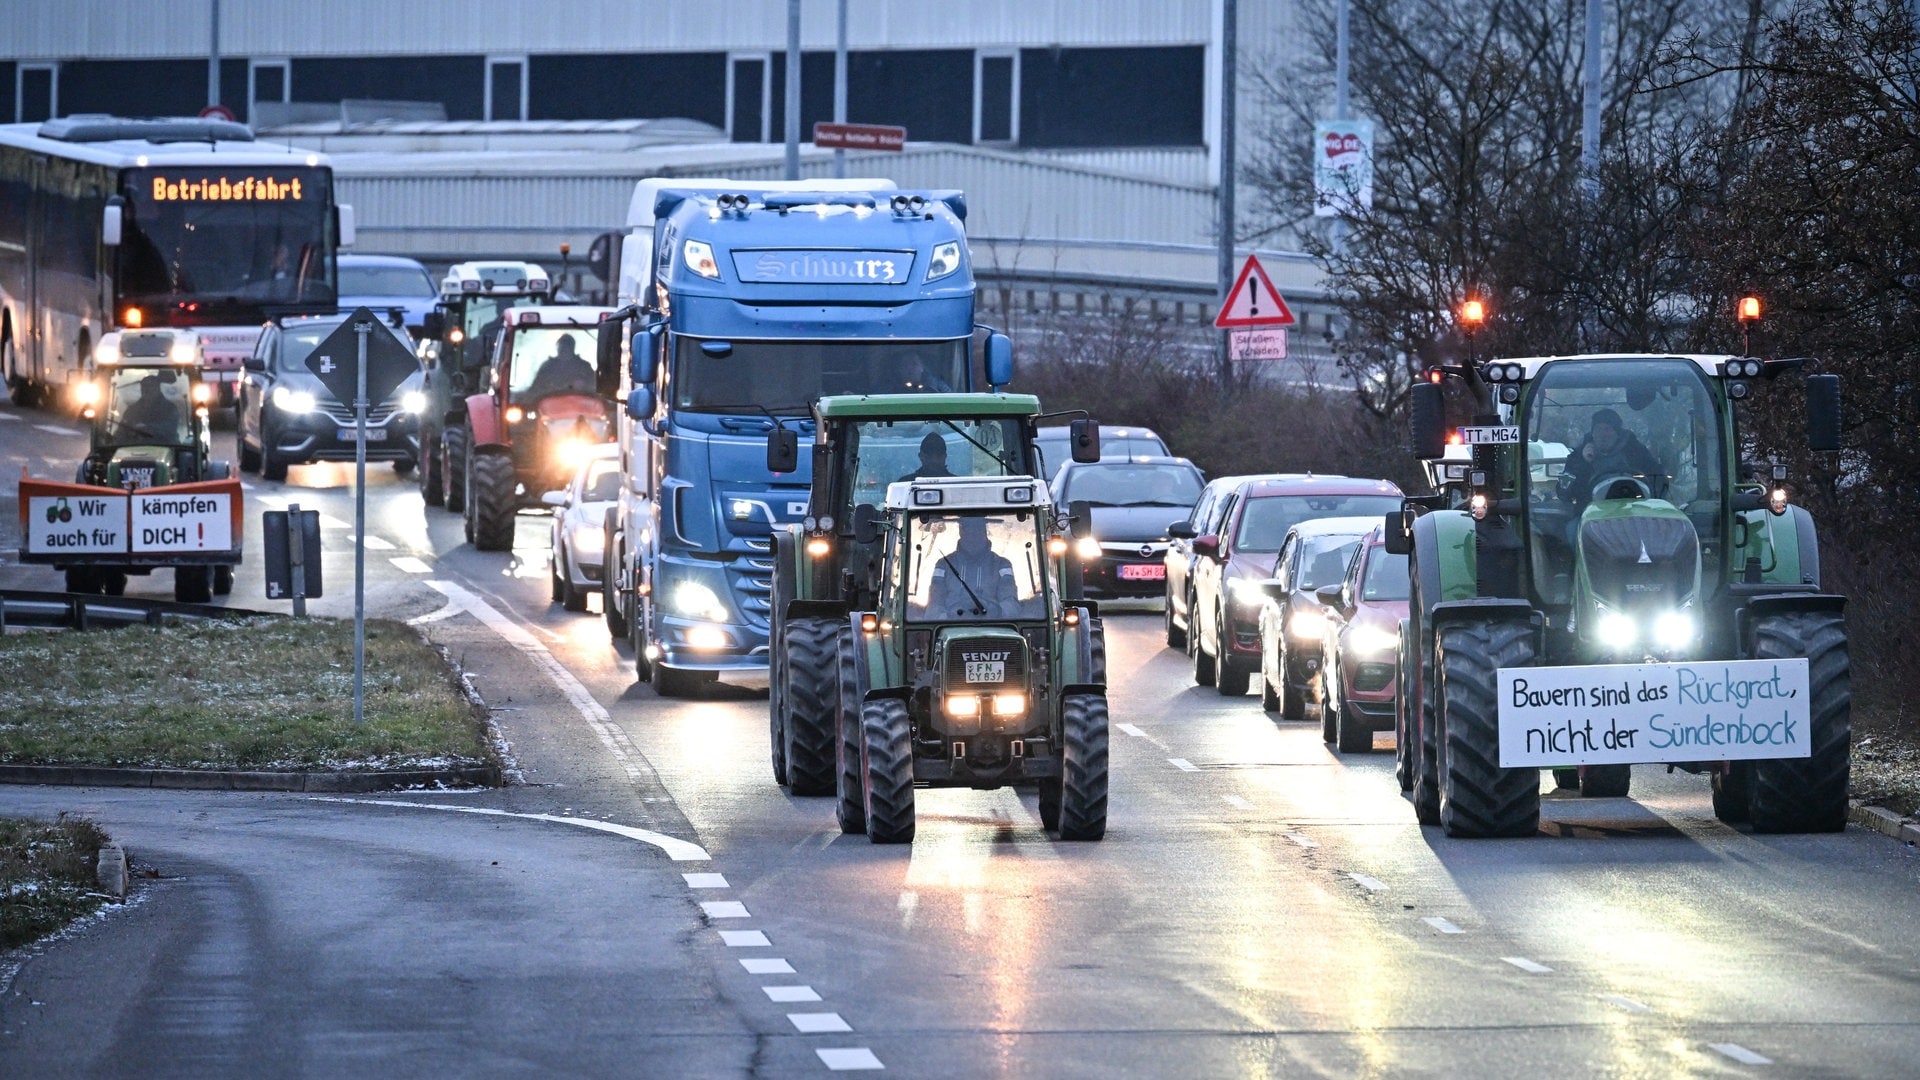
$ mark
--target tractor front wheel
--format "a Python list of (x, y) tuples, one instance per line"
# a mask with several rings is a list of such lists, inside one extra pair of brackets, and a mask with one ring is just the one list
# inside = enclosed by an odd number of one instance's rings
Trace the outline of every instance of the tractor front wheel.
[(1539, 830), (1539, 770), (1535, 768), (1502, 768), (1499, 764), (1497, 673), (1500, 669), (1530, 667), (1534, 658), (1534, 630), (1528, 623), (1516, 620), (1453, 623), (1437, 630), (1437, 701), (1440, 724), (1440, 822), (1449, 836), (1474, 838), (1531, 836)]
[(1712, 803), (1716, 819), (1731, 824), (1747, 822), (1751, 815), (1751, 792), (1753, 784), (1753, 763), (1745, 761), (1729, 762), (1725, 769), (1714, 774), (1711, 779)]
[(849, 626), (838, 626), (837, 630), (835, 660), (836, 690), (835, 724), (836, 788), (836, 816), (843, 834), (857, 834), (865, 831), (867, 822), (863, 786), (863, 766), (861, 753), (863, 738), (861, 715), (863, 694), (858, 677), (858, 640)]
[(433, 430), (422, 430), (420, 442), (420, 460), (417, 478), (423, 501), (427, 506), (442, 506), (445, 496), (443, 485), (444, 461), (441, 448)]
[(1062, 705), (1063, 754), (1057, 829), (1061, 841), (1096, 841), (1102, 839), (1106, 830), (1108, 797), (1109, 724), (1107, 700), (1102, 694), (1074, 694), (1066, 696)]
[(442, 438), (444, 496), (440, 501), (446, 510), (453, 513), (464, 513), (467, 496), (467, 472), (468, 442), (466, 429), (461, 427), (446, 428)]
[(1581, 765), (1577, 770), (1577, 783), (1580, 794), (1587, 798), (1610, 797), (1625, 797), (1629, 794), (1631, 785), (1631, 765), (1625, 764)]
[(1810, 756), (1756, 761), (1752, 765), (1749, 809), (1754, 831), (1764, 833), (1834, 832), (1843, 830), (1847, 821), (1850, 762), (1850, 658), (1844, 622), (1838, 612), (1792, 612), (1763, 616), (1753, 621), (1753, 656), (1757, 659), (1805, 658), (1808, 663)]
[(885, 698), (863, 702), (861, 712), (863, 739), (864, 777), (863, 783), (867, 835), (874, 844), (911, 843), (915, 832), (915, 806), (910, 722), (906, 702), (897, 698)]
[(209, 603), (212, 597), (212, 568), (205, 566), (181, 566), (175, 568), (175, 597), (177, 602), (199, 604)]
[(514, 496), (516, 480), (512, 456), (502, 452), (475, 453), (470, 459), (467, 517), (473, 546), (480, 551), (507, 551), (513, 546), (516, 506)]
[(1440, 809), (1436, 695), (1433, 645), (1429, 636), (1423, 636), (1417, 644), (1417, 674), (1408, 721), (1413, 769), (1411, 797), (1418, 823), (1423, 826), (1440, 824)]
[(801, 796), (825, 795), (835, 792), (835, 741), (837, 737), (838, 673), (835, 661), (839, 637), (837, 621), (825, 618), (801, 618), (787, 622), (782, 630), (783, 718), (787, 780), (792, 794)]

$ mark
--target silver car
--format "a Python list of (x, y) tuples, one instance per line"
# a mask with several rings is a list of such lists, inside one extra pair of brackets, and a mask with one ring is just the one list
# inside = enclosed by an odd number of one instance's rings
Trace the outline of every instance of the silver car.
[(600, 591), (605, 565), (605, 521), (618, 496), (621, 479), (618, 444), (596, 444), (573, 474), (567, 489), (545, 492), (541, 501), (555, 508), (551, 532), (551, 568), (552, 600), (572, 612), (586, 611), (588, 593)]

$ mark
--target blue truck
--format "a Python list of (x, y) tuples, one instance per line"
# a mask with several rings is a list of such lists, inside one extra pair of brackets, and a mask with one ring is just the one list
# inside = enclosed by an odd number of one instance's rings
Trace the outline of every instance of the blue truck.
[(799, 454), (791, 472), (770, 469), (768, 437), (778, 427), (812, 438), (814, 403), (827, 395), (963, 391), (1003, 384), (1012, 376), (1008, 339), (975, 324), (975, 285), (964, 229), (966, 203), (959, 191), (898, 191), (887, 181), (750, 182), (649, 179), (635, 191), (621, 256), (622, 333), (601, 333), (602, 363), (621, 366), (625, 404), (619, 438), (626, 484), (606, 523), (607, 561), (604, 607), (609, 630), (632, 641), (637, 674), (663, 696), (683, 696), (724, 674), (766, 672), (776, 529), (802, 521), (808, 511), (811, 455)]

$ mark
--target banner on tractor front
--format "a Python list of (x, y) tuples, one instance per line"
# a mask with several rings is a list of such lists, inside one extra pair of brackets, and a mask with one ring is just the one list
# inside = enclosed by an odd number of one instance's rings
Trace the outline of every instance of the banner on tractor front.
[(1808, 661), (1802, 658), (1500, 669), (1498, 673), (1500, 765), (1508, 768), (1792, 758), (1811, 755)]
[(87, 485), (23, 478), (18, 486), (24, 559), (44, 562), (64, 556), (210, 554), (239, 552), (243, 510), (241, 489), (238, 480), (208, 481), (126, 491)]

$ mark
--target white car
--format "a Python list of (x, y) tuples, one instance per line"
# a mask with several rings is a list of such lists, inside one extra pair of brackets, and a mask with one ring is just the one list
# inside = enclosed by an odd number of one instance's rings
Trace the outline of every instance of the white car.
[(586, 611), (588, 593), (600, 591), (605, 562), (605, 520), (608, 511), (615, 505), (621, 481), (617, 443), (596, 444), (571, 478), (567, 489), (545, 492), (541, 501), (555, 508), (551, 533), (551, 568), (552, 600), (572, 612)]

